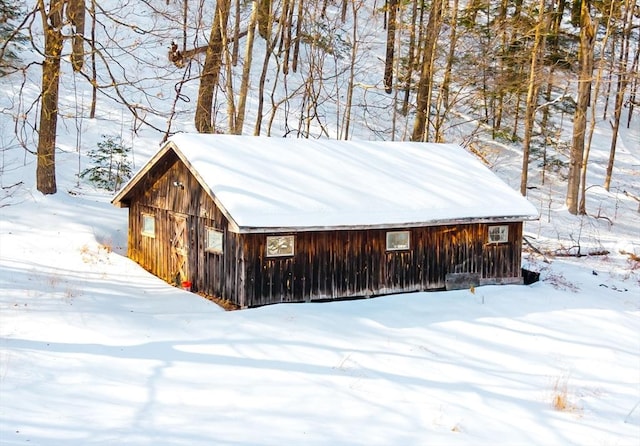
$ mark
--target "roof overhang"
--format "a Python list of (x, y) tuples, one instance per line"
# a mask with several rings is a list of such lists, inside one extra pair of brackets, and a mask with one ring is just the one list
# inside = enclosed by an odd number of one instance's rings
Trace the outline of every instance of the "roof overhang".
[(402, 229), (466, 224), (493, 224), (510, 223), (536, 220), (539, 218), (529, 215), (524, 216), (513, 216), (481, 218), (445, 219), (420, 222), (395, 223), (391, 224), (361, 225), (321, 226), (287, 227), (241, 227), (229, 228), (233, 232), (243, 234), (285, 233), (333, 231), (364, 230), (380, 230)]

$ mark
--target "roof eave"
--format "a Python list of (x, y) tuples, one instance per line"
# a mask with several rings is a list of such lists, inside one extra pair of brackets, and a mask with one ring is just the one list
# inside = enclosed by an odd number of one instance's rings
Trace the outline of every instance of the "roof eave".
[(418, 227), (427, 227), (451, 225), (481, 223), (507, 223), (538, 220), (539, 215), (530, 215), (490, 217), (447, 219), (443, 219), (420, 222), (393, 223), (385, 224), (340, 225), (310, 226), (292, 226), (270, 227), (237, 226), (229, 229), (233, 232), (241, 234), (264, 233), (284, 233), (309, 232), (356, 230), (395, 229), (402, 229)]

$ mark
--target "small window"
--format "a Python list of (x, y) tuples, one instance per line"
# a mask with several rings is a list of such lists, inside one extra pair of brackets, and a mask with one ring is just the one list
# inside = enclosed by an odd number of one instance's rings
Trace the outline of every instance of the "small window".
[(223, 232), (214, 228), (208, 227), (206, 229), (206, 242), (205, 251), (211, 253), (223, 253)]
[(402, 250), (406, 250), (410, 249), (410, 231), (399, 231), (395, 232), (386, 232), (386, 249), (390, 251)]
[(142, 214), (142, 230), (141, 232), (143, 236), (151, 237), (155, 237), (155, 216), (148, 214)]
[(490, 226), (488, 234), (489, 234), (489, 243), (504, 243), (508, 242), (508, 225), (501, 225), (499, 226)]
[(266, 251), (266, 257), (287, 256), (292, 256), (294, 253), (294, 235), (287, 235), (285, 236), (268, 236), (266, 239), (267, 244)]

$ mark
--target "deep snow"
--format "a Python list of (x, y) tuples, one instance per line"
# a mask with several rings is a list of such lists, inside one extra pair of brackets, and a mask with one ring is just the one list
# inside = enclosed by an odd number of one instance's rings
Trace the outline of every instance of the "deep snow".
[[(460, 291), (405, 294), (365, 300), (317, 304), (285, 304), (227, 313), (211, 302), (160, 281), (126, 258), (127, 213), (108, 204), (113, 195), (78, 181), (76, 175), (102, 134), (123, 134), (132, 145), (138, 168), (155, 152), (163, 134), (142, 127), (137, 133), (121, 107), (100, 96), (97, 120), (86, 119), (90, 91), (72, 76), (66, 63), (62, 82), (57, 161), (59, 194), (44, 197), (35, 190), (35, 159), (13, 139), (14, 119), (19, 123), (38, 91), (39, 72), (31, 69), (25, 77), (2, 78), (0, 130), (0, 444), (62, 445), (119, 444), (150, 445), (567, 445), (638, 446), (640, 434), (640, 266), (620, 251), (640, 254), (640, 217), (636, 202), (624, 193), (640, 196), (640, 131), (635, 123), (620, 136), (611, 192), (601, 188), (611, 132), (607, 120), (597, 122), (588, 177), (588, 216), (569, 216), (564, 205), (565, 184), (559, 175), (549, 175), (544, 185), (532, 160), (529, 198), (541, 214), (540, 220), (526, 223), (526, 236), (547, 258), (528, 251), (524, 266), (541, 273), (541, 281), (529, 286), (492, 286)], [(159, 64), (145, 72), (142, 62), (127, 60), (127, 43), (140, 37), (119, 31), (120, 43), (113, 55), (131, 75), (147, 76), (148, 91), (139, 101), (169, 113), (173, 95), (160, 95), (183, 74), (165, 63), (163, 41), (143, 40), (138, 49)], [(516, 190), (522, 155), (517, 146), (490, 141), (492, 168)], [(192, 103), (181, 103), (171, 130), (190, 130)], [(578, 252), (582, 254), (609, 251), (608, 255), (554, 258), (553, 254)], [(140, 22), (151, 20), (137, 2), (132, 5)], [(355, 132), (361, 138), (376, 123), (367, 122)], [(21, 135), (33, 150), (35, 137), (30, 133)], [(380, 102), (381, 117), (388, 113), (388, 103)], [(181, 93), (195, 97), (193, 83)], [(161, 128), (167, 124), (158, 116), (153, 123)], [(24, 83), (24, 99), (14, 101)], [(558, 411), (553, 404), (558, 400), (566, 406)]]
[[(29, 183), (4, 200), (0, 222), (0, 444), (77, 445), (97, 444), (236, 445), (438, 444), (635, 445), (640, 437), (640, 286), (637, 266), (615, 251), (608, 256), (552, 259), (549, 265), (539, 256), (530, 254), (527, 266), (542, 273), (542, 281), (530, 286), (493, 286), (460, 291), (406, 294), (354, 301), (317, 304), (285, 304), (227, 313), (202, 297), (171, 287), (125, 258), (126, 210), (111, 207), (110, 195), (89, 191), (40, 196)], [(553, 408), (556, 397), (567, 403), (564, 411)], [(635, 225), (632, 208), (624, 214)], [(625, 238), (638, 248), (632, 233)]]

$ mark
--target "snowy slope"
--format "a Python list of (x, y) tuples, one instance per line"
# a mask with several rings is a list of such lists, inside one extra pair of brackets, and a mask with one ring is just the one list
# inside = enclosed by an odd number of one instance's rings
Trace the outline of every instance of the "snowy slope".
[[(636, 445), (640, 429), (640, 410), (634, 408), (640, 399), (640, 300), (638, 272), (617, 255), (593, 265), (590, 260), (557, 259), (550, 265), (537, 261), (532, 265), (542, 272), (542, 281), (530, 286), (494, 286), (461, 291), (406, 294), (366, 300), (320, 304), (285, 304), (227, 313), (203, 298), (172, 287), (142, 270), (122, 255), (126, 228), (125, 211), (112, 208), (105, 197), (71, 196), (40, 197), (36, 194), (26, 202), (3, 208), (0, 229), (0, 386), (0, 444), (75, 445), (99, 444), (228, 445), (500, 444), (555, 445)], [(566, 406), (560, 411), (553, 407), (557, 397)]]
[[(22, 77), (2, 78), (0, 125), (0, 445), (291, 445), (638, 445), (640, 435), (640, 265), (626, 253), (640, 255), (640, 215), (635, 201), (624, 193), (640, 196), (640, 131), (635, 124), (621, 134), (611, 192), (602, 190), (603, 167), (608, 155), (610, 128), (607, 121), (600, 121), (592, 145), (587, 216), (570, 216), (564, 205), (565, 184), (560, 175), (550, 175), (544, 184), (532, 162), (529, 198), (542, 217), (525, 225), (526, 236), (546, 257), (527, 251), (525, 266), (541, 273), (541, 281), (530, 286), (493, 286), (461, 291), (405, 294), (366, 300), (320, 304), (286, 304), (227, 313), (211, 302), (160, 281), (126, 258), (127, 213), (109, 204), (113, 195), (78, 180), (77, 173), (87, 165), (86, 151), (95, 148), (102, 134), (121, 135), (133, 148), (135, 166), (140, 167), (156, 150), (164, 134), (131, 121), (123, 108), (100, 96), (97, 119), (86, 119), (90, 92), (63, 64), (57, 161), (59, 194), (44, 197), (35, 190), (35, 157), (22, 148), (14, 135), (16, 124), (29, 149), (35, 148), (32, 121), (21, 127), (23, 116), (38, 95), (39, 71), (31, 70)], [(134, 102), (163, 112), (147, 120), (165, 130), (175, 93), (167, 94), (183, 74), (164, 62), (167, 35), (133, 35), (120, 28), (112, 32), (120, 38), (112, 56), (130, 76), (144, 79), (145, 90), (123, 87)], [(499, 145), (492, 163), (493, 170), (516, 190), (522, 154), (517, 146)], [(190, 131), (193, 103), (180, 103), (172, 122), (172, 130)], [(134, 44), (148, 61), (162, 61), (152, 68), (127, 58), (126, 51)], [(143, 22), (156, 20), (134, 1), (130, 16)], [(366, 122), (354, 132), (365, 140), (367, 130), (385, 128), (389, 123)], [(181, 93), (194, 99), (197, 83), (191, 82)], [(609, 255), (564, 257), (552, 255), (579, 252)], [(381, 116), (388, 116), (387, 103), (380, 102)], [(274, 128), (288, 128), (287, 122), (275, 122)], [(255, 110), (255, 96), (248, 100)]]

